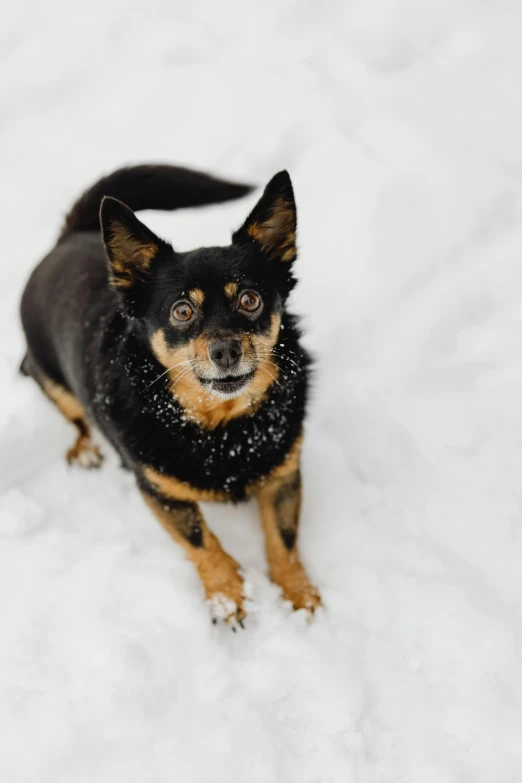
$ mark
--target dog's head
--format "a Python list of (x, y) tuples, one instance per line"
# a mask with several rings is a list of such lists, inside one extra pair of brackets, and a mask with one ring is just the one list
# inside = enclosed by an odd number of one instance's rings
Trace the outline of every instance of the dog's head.
[(129, 208), (115, 199), (106, 197), (101, 206), (101, 223), (109, 264), (111, 283), (122, 295), (127, 313), (140, 321), (155, 356), (168, 372), (174, 392), (186, 407), (193, 408), (209, 398), (224, 400), (242, 399), (246, 406), (254, 404), (278, 378), (279, 366), (276, 346), (285, 302), (295, 283), (291, 268), (296, 256), (296, 208), (289, 173), (282, 171), (273, 178), (242, 227), (233, 234), (231, 246), (202, 248), (188, 252), (177, 252), (140, 222)]

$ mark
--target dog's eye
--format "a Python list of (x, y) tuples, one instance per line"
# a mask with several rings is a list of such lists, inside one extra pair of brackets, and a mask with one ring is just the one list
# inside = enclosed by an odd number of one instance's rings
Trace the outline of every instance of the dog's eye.
[(193, 317), (194, 313), (193, 309), (188, 302), (182, 301), (177, 303), (172, 307), (171, 311), (171, 315), (174, 320), (181, 322), (187, 322)]
[(241, 295), (239, 299), (239, 304), (240, 308), (248, 312), (254, 312), (258, 310), (261, 304), (261, 298), (256, 292), (250, 291), (244, 291)]

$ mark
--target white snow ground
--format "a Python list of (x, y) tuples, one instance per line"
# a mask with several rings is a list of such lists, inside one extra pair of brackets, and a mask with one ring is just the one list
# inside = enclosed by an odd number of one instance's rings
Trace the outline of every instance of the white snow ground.
[[(0, 262), (1, 405), (0, 412), (0, 777), (2, 783), (225, 781), (300, 783), (505, 783), (522, 780), (522, 636), (521, 632), (522, 386), (522, 9), (518, 3), (463, 0), (355, 0), (351, 2), (160, 2), (43, 3), (34, 1), (5, 4), (2, 10), (0, 102), (0, 209), (3, 217)], [(63, 457), (73, 434), (33, 385), (15, 372), (24, 349), (16, 307), (30, 269), (54, 240), (63, 213), (77, 194), (100, 175), (125, 162), (176, 161), (262, 184), (283, 166), (292, 173), (299, 206), (301, 255), (294, 309), (307, 316), (308, 342), (320, 359), (305, 447), (305, 500), (301, 540), (302, 554), (328, 608), (312, 625), (289, 612), (266, 577), (261, 537), (254, 508), (208, 508), (208, 516), (225, 545), (244, 565), (256, 602), (244, 634), (211, 626), (196, 574), (146, 510), (113, 455), (97, 474), (67, 469)], [(151, 225), (181, 248), (226, 242), (253, 202), (171, 215), (145, 214)]]

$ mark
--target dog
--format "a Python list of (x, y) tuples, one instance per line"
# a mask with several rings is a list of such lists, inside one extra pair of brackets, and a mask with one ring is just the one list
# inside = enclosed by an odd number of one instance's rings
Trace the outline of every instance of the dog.
[(33, 378), (62, 414), (77, 428), (77, 440), (67, 454), (67, 461), (89, 467), (100, 466), (103, 457), (91, 437), (91, 424), (101, 431), (136, 478), (137, 486), (151, 512), (185, 551), (199, 573), (214, 621), (223, 620), (235, 630), (246, 616), (244, 584), (238, 563), (225, 551), (207, 525), (197, 503), (211, 501), (241, 502), (253, 496), (258, 500), (271, 578), (296, 609), (316, 610), (322, 603), (300, 560), (297, 545), (301, 492), (300, 454), (310, 375), (310, 358), (301, 345), (297, 319), (286, 311), (287, 299), (296, 282), (292, 271), (296, 255), (296, 206), (290, 177), (285, 170), (275, 175), (229, 245), (179, 252), (144, 225), (133, 212), (145, 209), (171, 210), (244, 197), (252, 188), (183, 168), (167, 165), (141, 165), (118, 170), (90, 187), (71, 208), (55, 246), (31, 274), (21, 300), (21, 318), (28, 348), (20, 370)]

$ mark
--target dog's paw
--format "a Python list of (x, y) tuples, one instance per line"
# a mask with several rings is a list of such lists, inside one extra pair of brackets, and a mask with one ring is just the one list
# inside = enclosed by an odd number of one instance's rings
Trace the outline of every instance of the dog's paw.
[(322, 601), (318, 590), (310, 581), (302, 565), (298, 559), (292, 559), (285, 562), (282, 567), (272, 569), (272, 580), (281, 587), (284, 599), (290, 602), (295, 610), (305, 609), (312, 616), (318, 608), (322, 607)]
[(243, 622), (246, 616), (244, 605), (245, 601), (245, 584), (238, 570), (237, 563), (227, 555), (227, 571), (216, 571), (213, 575), (212, 584), (206, 584), (206, 594), (213, 623), (224, 622), (235, 632), (238, 626), (244, 628)]
[(90, 469), (100, 467), (104, 458), (98, 447), (94, 444), (90, 438), (86, 437), (80, 437), (72, 448), (68, 450), (66, 457), (68, 465), (77, 464), (84, 468)]
[(314, 585), (307, 583), (298, 590), (290, 589), (283, 589), (283, 596), (292, 603), (294, 610), (304, 609), (312, 616), (318, 608), (323, 606), (321, 598), (317, 589)]
[(203, 583), (213, 623), (224, 622), (235, 632), (238, 627), (244, 627), (243, 623), (246, 613), (244, 606), (246, 595), (246, 587), (240, 572), (239, 564), (229, 555), (219, 548), (211, 555), (204, 568), (200, 566), (199, 570)]
[(244, 621), (246, 613), (243, 607), (243, 598), (241, 595), (239, 604), (234, 600), (222, 593), (215, 593), (208, 601), (211, 617), (213, 623), (224, 622), (230, 627), (232, 631), (236, 632), (238, 626), (244, 629)]

